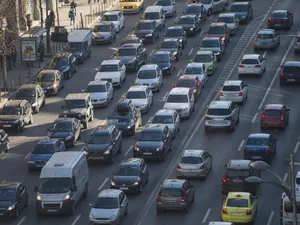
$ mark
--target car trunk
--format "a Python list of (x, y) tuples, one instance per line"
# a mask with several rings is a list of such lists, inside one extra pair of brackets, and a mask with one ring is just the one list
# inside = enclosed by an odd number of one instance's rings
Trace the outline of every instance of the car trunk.
[(184, 197), (184, 193), (182, 192), (180, 188), (163, 188), (160, 192), (160, 198), (162, 203), (168, 205), (180, 205), (182, 200), (182, 197)]
[(268, 124), (277, 124), (281, 122), (283, 118), (283, 116), (280, 110), (265, 110), (262, 116), (263, 120), (264, 121)]

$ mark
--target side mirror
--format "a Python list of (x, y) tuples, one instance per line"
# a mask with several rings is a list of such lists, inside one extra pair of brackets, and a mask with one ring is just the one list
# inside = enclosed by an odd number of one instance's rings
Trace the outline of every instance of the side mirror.
[[(90, 204), (88, 205), (91, 207), (94, 205)], [(120, 0), (120, 2), (121, 2), (121, 1)]]
[(36, 186), (34, 186), (34, 192), (37, 193), (38, 191), (38, 187)]
[(73, 186), (72, 189), (73, 192), (77, 192), (78, 190), (77, 186)]
[(172, 87), (175, 88), (176, 86), (176, 84), (173, 84)]
[(82, 90), (83, 93), (87, 91), (83, 90)]

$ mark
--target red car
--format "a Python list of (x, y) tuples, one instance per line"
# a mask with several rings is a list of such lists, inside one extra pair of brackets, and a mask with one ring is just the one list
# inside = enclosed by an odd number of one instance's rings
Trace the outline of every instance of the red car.
[(220, 37), (224, 43), (226, 47), (230, 40), (230, 33), (228, 28), (226, 24), (227, 23), (220, 22), (216, 22), (218, 23), (212, 23), (209, 28), (207, 34), (206, 32), (206, 37)]
[(197, 101), (199, 95), (201, 94), (202, 90), (202, 85), (200, 81), (196, 76), (192, 75), (184, 75), (180, 77), (179, 78), (176, 84), (176, 86), (174, 83), (173, 87), (186, 87), (190, 88), (190, 93), (193, 93), (196, 101)]
[(269, 104), (265, 105), (263, 112), (261, 116), (261, 129), (263, 129), (269, 127), (281, 128), (285, 129), (287, 126), (289, 122), (289, 113), (290, 109), (288, 109), (285, 105), (281, 104)]

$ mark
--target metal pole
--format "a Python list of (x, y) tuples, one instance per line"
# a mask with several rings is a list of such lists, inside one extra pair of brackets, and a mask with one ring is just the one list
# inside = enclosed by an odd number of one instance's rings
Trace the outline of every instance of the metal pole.
[[(47, 25), (46, 40), (46, 47), (47, 53), (50, 53), (50, 29), (49, 25)], [(45, 0), (46, 8), (46, 19), (48, 16), (49, 6), (48, 1), (49, 0)]]
[(298, 224), (297, 221), (297, 208), (296, 199), (297, 201), (296, 197), (295, 182), (295, 175), (294, 160), (294, 156), (292, 153), (290, 156), (290, 162), (291, 178), (291, 188), (292, 196), (293, 212), (293, 225), (297, 225)]

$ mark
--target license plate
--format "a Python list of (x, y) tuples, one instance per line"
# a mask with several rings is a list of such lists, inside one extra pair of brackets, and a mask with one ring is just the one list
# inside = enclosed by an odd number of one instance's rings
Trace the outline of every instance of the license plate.
[(235, 96), (235, 94), (233, 93), (227, 93), (227, 96)]
[(238, 215), (242, 213), (239, 212), (232, 212), (232, 215)]
[(287, 81), (295, 81), (295, 79), (287, 79)]
[(233, 182), (242, 182), (242, 181), (237, 179), (233, 179)]
[(128, 190), (128, 187), (120, 187), (120, 190)]
[(282, 25), (280, 24), (275, 24), (275, 27), (280, 27)]
[(150, 152), (144, 152), (143, 155), (152, 155), (152, 153)]
[(57, 209), (50, 209), (48, 210), (46, 211), (48, 212), (57, 212)]
[(261, 159), (263, 157), (259, 156), (253, 156), (252, 159)]
[(3, 125), (3, 127), (11, 127), (11, 125)]
[(212, 120), (219, 121), (223, 121), (223, 119), (214, 119)]

